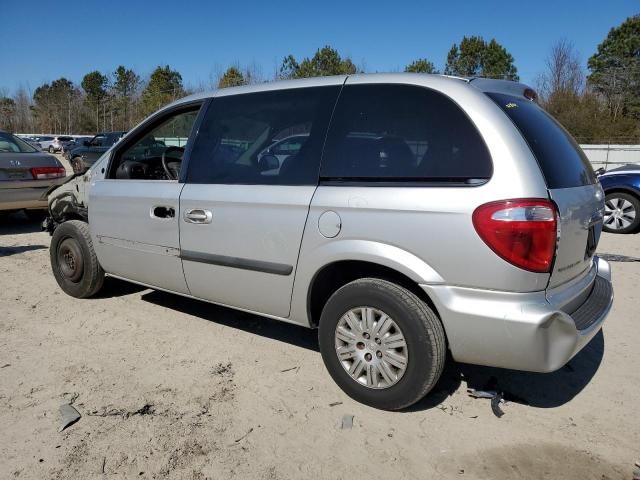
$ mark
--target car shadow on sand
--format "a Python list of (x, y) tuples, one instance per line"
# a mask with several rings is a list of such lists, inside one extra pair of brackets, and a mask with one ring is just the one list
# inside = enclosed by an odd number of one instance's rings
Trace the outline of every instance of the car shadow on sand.
[(22, 253), (24, 252), (45, 249), (49, 248), (44, 245), (20, 245), (18, 246), (0, 246), (0, 258)]
[[(439, 382), (429, 395), (405, 411), (419, 411), (426, 410), (439, 406), (465, 383), (467, 388), (486, 390), (494, 390), (504, 394), (506, 400), (538, 408), (553, 408), (568, 403), (588, 385), (600, 366), (604, 351), (604, 336), (600, 331), (589, 344), (561, 369), (552, 373), (534, 373), (457, 363), (449, 359)], [(153, 290), (143, 294), (141, 298), (145, 301), (219, 324), (314, 351), (319, 352), (317, 331), (302, 327), (171, 294)]]
[(538, 408), (554, 408), (566, 404), (579, 394), (590, 382), (601, 364), (604, 352), (604, 336), (601, 330), (572, 360), (559, 370), (549, 373), (535, 373), (458, 363), (450, 360), (440, 380), (432, 392), (420, 402), (409, 408), (409, 411), (425, 410), (439, 405), (462, 386), (462, 382), (466, 383), (466, 388), (495, 391), (503, 394), (505, 400)]
[(9, 235), (33, 233), (42, 232), (41, 221), (28, 218), (23, 212), (16, 212), (18, 213), (4, 214), (0, 214), (0, 236), (5, 235)]
[(159, 291), (151, 291), (142, 295), (142, 300), (190, 315), (194, 316), (222, 325), (265, 337), (277, 341), (319, 352), (317, 337), (317, 332), (307, 328), (251, 314), (201, 301)]

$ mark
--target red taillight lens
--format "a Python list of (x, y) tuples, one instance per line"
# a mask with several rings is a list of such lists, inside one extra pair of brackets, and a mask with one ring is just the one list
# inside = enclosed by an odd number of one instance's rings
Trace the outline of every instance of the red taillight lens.
[(553, 203), (545, 199), (514, 199), (487, 203), (477, 208), (473, 214), (473, 223), (477, 232), (484, 242), (499, 256), (510, 263), (526, 270), (545, 273), (550, 272), (556, 248), (557, 232), (557, 212)]
[(45, 179), (51, 179), (65, 177), (66, 173), (64, 167), (36, 167), (31, 169), (31, 173), (34, 179), (40, 180)]

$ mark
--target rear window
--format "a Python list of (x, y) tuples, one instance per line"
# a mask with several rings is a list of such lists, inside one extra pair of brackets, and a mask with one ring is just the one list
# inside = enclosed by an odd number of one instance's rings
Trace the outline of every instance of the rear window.
[(321, 175), (324, 180), (395, 182), (450, 182), (473, 183), (482, 182), (492, 176), (492, 164), (488, 150), (478, 131), (460, 107), (443, 94), (423, 87), (393, 84), (346, 85), (341, 94), (330, 128), (322, 161)]
[(554, 119), (534, 102), (514, 96), (496, 93), (486, 93), (490, 98), (503, 110), (521, 132), (536, 158), (545, 178), (548, 188), (552, 189), (576, 187), (593, 184), (597, 181), (591, 165), (583, 151), (567, 131)]
[(0, 132), (0, 153), (33, 153), (38, 151), (35, 148), (23, 140), (13, 135), (4, 132)]

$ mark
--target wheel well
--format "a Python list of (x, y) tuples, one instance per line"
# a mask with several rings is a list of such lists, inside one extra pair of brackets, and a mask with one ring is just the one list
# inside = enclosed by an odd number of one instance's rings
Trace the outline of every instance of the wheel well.
[(640, 199), (640, 193), (630, 188), (618, 187), (613, 187), (615, 188), (607, 189), (605, 192), (605, 196), (611, 193), (625, 193), (633, 196), (639, 199)]
[(315, 276), (309, 289), (308, 298), (308, 311), (311, 326), (315, 328), (319, 323), (323, 307), (332, 294), (340, 288), (350, 282), (362, 278), (376, 278), (389, 281), (406, 288), (428, 304), (431, 309), (438, 315), (435, 306), (425, 291), (413, 280), (407, 276), (391, 268), (375, 263), (363, 261), (338, 261), (323, 267)]

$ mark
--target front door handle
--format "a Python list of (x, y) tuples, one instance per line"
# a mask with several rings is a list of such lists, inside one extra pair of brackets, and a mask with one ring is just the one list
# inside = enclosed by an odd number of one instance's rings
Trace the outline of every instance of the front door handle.
[(184, 220), (189, 223), (200, 224), (207, 224), (211, 223), (212, 219), (212, 212), (208, 210), (202, 209), (189, 209), (184, 212)]

